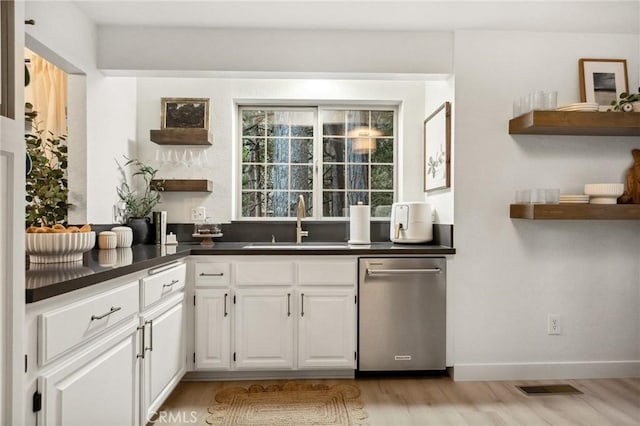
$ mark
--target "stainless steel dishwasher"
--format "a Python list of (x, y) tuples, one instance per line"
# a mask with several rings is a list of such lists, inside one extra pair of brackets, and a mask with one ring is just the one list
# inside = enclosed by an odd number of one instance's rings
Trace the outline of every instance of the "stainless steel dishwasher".
[(447, 367), (445, 357), (446, 351), (446, 262), (444, 258), (360, 258), (359, 263), (359, 312), (358, 335), (359, 348), (358, 371), (401, 371), (443, 370)]

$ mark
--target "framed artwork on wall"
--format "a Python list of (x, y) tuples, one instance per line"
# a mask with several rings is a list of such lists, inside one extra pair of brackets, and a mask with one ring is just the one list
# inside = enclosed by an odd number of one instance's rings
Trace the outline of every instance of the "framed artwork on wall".
[(424, 120), (424, 125), (423, 129), (424, 135), (424, 191), (427, 192), (451, 187), (451, 160), (450, 156), (451, 144), (451, 102), (445, 102)]
[(198, 128), (209, 129), (209, 98), (161, 98), (161, 128)]
[(593, 59), (583, 58), (579, 60), (579, 73), (581, 97), (581, 102), (589, 102), (598, 104), (600, 110), (606, 110), (610, 108), (613, 102), (617, 101), (621, 93), (628, 92), (627, 64), (625, 59)]

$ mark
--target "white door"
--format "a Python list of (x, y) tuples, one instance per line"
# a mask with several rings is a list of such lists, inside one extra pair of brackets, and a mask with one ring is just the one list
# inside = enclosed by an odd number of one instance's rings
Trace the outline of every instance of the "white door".
[(262, 288), (260, 289), (237, 289), (235, 296), (235, 343), (236, 369), (293, 369), (293, 295), (290, 288)]
[(38, 426), (91, 426), (139, 425), (138, 405), (138, 379), (137, 356), (139, 348), (139, 333), (136, 329), (136, 324), (132, 322), (129, 327), (118, 333), (107, 338), (104, 344), (95, 345), (89, 353), (83, 352), (82, 356), (72, 358), (53, 371), (40, 377), (38, 381), (38, 388), (42, 395), (42, 410), (39, 414)]
[(353, 290), (331, 288), (327, 289), (314, 288), (300, 290), (297, 296), (299, 305), (298, 320), (298, 367), (302, 369), (307, 368), (355, 368), (355, 352), (356, 338), (355, 334), (356, 314), (355, 294)]
[(148, 416), (142, 420), (144, 424), (152, 416), (183, 376), (186, 368), (185, 303), (184, 294), (182, 294), (177, 303), (166, 304), (143, 317), (145, 329), (145, 341), (142, 377), (142, 412)]
[(228, 370), (230, 366), (230, 313), (231, 295), (229, 289), (197, 289), (196, 293), (195, 316), (195, 368), (200, 369), (219, 369)]

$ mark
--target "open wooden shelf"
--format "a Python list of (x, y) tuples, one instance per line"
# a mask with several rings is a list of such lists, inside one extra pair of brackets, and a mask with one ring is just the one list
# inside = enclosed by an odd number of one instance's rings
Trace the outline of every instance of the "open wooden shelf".
[(211, 145), (211, 143), (208, 139), (209, 135), (209, 131), (207, 129), (195, 128), (167, 128), (163, 129), (150, 130), (150, 140), (155, 143), (161, 145)]
[(197, 179), (166, 179), (164, 180), (152, 180), (151, 185), (153, 188), (157, 188), (161, 185), (163, 189), (160, 191), (167, 192), (171, 191), (174, 192), (213, 192), (213, 184), (211, 180)]
[(545, 220), (640, 220), (640, 204), (613, 204), (609, 205), (599, 204), (510, 204), (510, 217), (518, 219)]
[(550, 135), (584, 135), (607, 136), (640, 136), (640, 113), (630, 112), (584, 112), (562, 111), (532, 111), (509, 120), (509, 134)]

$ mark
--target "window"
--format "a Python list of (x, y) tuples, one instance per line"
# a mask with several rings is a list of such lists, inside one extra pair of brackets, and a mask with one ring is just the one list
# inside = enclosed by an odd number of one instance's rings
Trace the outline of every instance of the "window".
[(301, 194), (305, 201), (307, 216), (317, 218), (339, 218), (348, 216), (348, 206), (361, 202), (371, 205), (373, 217), (388, 217), (391, 205), (394, 199), (394, 184), (395, 110), (388, 109), (288, 108), (240, 107), (240, 114), (242, 151), (241, 156), (242, 181), (241, 186), (241, 218), (267, 217), (276, 218), (295, 217), (298, 199)]

